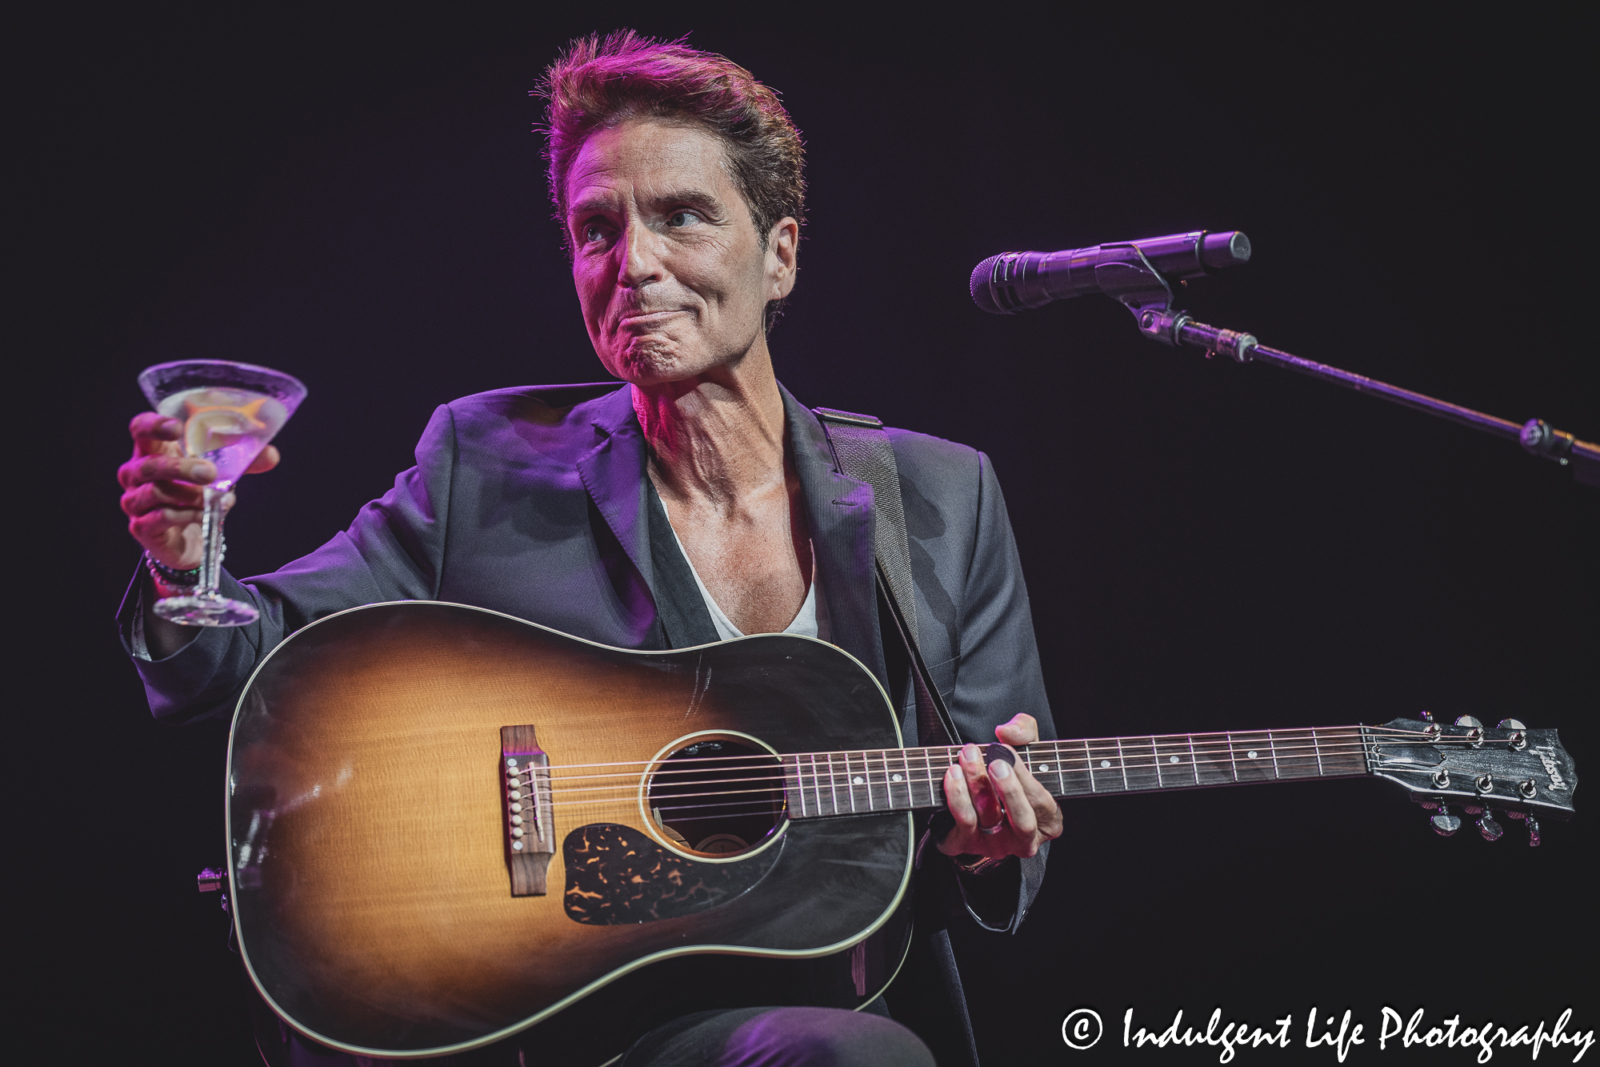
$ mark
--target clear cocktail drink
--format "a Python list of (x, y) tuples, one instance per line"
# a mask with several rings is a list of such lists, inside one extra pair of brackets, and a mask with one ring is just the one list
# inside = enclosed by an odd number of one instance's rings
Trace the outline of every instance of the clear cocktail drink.
[(209, 460), (216, 468), (216, 478), (203, 488), (202, 557), (198, 580), (192, 592), (159, 600), (152, 609), (159, 617), (189, 626), (242, 626), (255, 621), (259, 614), (251, 604), (221, 596), (218, 590), (222, 553), (222, 501), (307, 395), (304, 385), (289, 375), (266, 368), (217, 360), (190, 360), (158, 365), (146, 369), (139, 377), (140, 386), (158, 413), (183, 420), (182, 448), (186, 455)]

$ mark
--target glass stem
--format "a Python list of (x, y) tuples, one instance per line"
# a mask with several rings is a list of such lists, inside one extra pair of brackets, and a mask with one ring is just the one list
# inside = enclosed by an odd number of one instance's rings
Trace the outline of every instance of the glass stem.
[(203, 490), (202, 546), (203, 550), (197, 595), (204, 596), (215, 596), (219, 591), (221, 563), (224, 549), (222, 533), (223, 519), (223, 503), (226, 493), (207, 486)]

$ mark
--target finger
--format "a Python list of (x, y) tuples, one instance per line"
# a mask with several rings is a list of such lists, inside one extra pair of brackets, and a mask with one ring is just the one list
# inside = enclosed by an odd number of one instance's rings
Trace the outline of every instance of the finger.
[(1030, 839), (1037, 828), (1034, 810), (1028, 798), (1020, 776), (1011, 765), (1001, 760), (996, 760), (989, 767), (990, 782), (1004, 808), (1005, 814), (1014, 832)]
[[(947, 808), (957, 825), (940, 844), (942, 851), (946, 842), (958, 846), (977, 830), (977, 814), (966, 787), (966, 779), (960, 767), (953, 764), (945, 774), (943, 785)], [(958, 853), (963, 849), (955, 848)]]
[(952, 765), (947, 772), (945, 778), (945, 787), (947, 806), (959, 825), (971, 828), (977, 826), (977, 813), (964, 774), (959, 766)]
[(200, 507), (203, 502), (203, 489), (172, 481), (157, 481), (137, 485), (123, 494), (120, 503), (125, 513), (133, 518), (156, 509), (171, 507), (194, 509)]
[(130, 520), (128, 529), (131, 535), (151, 556), (164, 564), (181, 570), (197, 565), (199, 552), (198, 524), (200, 513), (194, 510), (176, 509), (163, 509), (149, 512)]
[(147, 454), (160, 450), (168, 443), (177, 441), (182, 435), (183, 422), (175, 418), (160, 415), (154, 412), (143, 412), (133, 418), (129, 425), (129, 431), (138, 451)]
[(1027, 807), (1032, 811), (1038, 833), (1048, 840), (1053, 840), (1061, 835), (1064, 830), (1064, 818), (1058, 802), (1043, 784), (1038, 781), (1024, 761), (1019, 760), (1012, 768), (1022, 788)]
[(1033, 716), (1025, 713), (1019, 713), (1010, 720), (996, 728), (996, 738), (1002, 742), (1017, 747), (1023, 747), (1039, 741), (1037, 722)]
[(982, 750), (977, 745), (967, 744), (961, 749), (959, 766), (964, 776), (967, 790), (979, 815), (979, 827), (993, 826), (1003, 819), (1002, 804), (994, 792)]
[(271, 470), (279, 464), (281, 456), (278, 450), (275, 446), (268, 444), (247, 469), (245, 473), (250, 474), (262, 473)]
[(1034, 812), (1039, 825), (1039, 831), (1051, 839), (1060, 835), (1063, 821), (1059, 805), (1055, 798), (1044, 785), (1037, 780), (1025, 763), (1020, 760), (1014, 768), (1023, 787), (1027, 802)]
[(202, 486), (212, 481), (216, 476), (216, 468), (210, 461), (168, 454), (136, 455), (118, 468), (118, 479), (124, 488), (131, 489), (140, 484), (159, 481), (180, 481)]

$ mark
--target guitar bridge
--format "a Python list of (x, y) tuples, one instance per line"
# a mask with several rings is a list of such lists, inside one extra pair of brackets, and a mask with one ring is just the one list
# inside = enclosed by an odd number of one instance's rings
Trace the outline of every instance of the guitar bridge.
[(554, 852), (554, 832), (548, 755), (538, 746), (534, 725), (501, 727), (501, 764), (506, 853), (513, 896), (545, 895), (548, 864)]

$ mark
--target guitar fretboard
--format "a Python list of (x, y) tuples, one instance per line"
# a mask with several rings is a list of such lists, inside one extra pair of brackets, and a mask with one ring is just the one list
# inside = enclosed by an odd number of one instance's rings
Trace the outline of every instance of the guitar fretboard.
[[(1360, 776), (1369, 773), (1366, 739), (1363, 726), (1128, 737), (1039, 742), (1018, 753), (1018, 759), (1053, 796), (1065, 798), (1099, 794), (1184, 789), (1285, 780)], [(782, 757), (788, 814), (791, 819), (943, 807), (942, 779), (960, 749), (942, 747), (789, 754)]]

